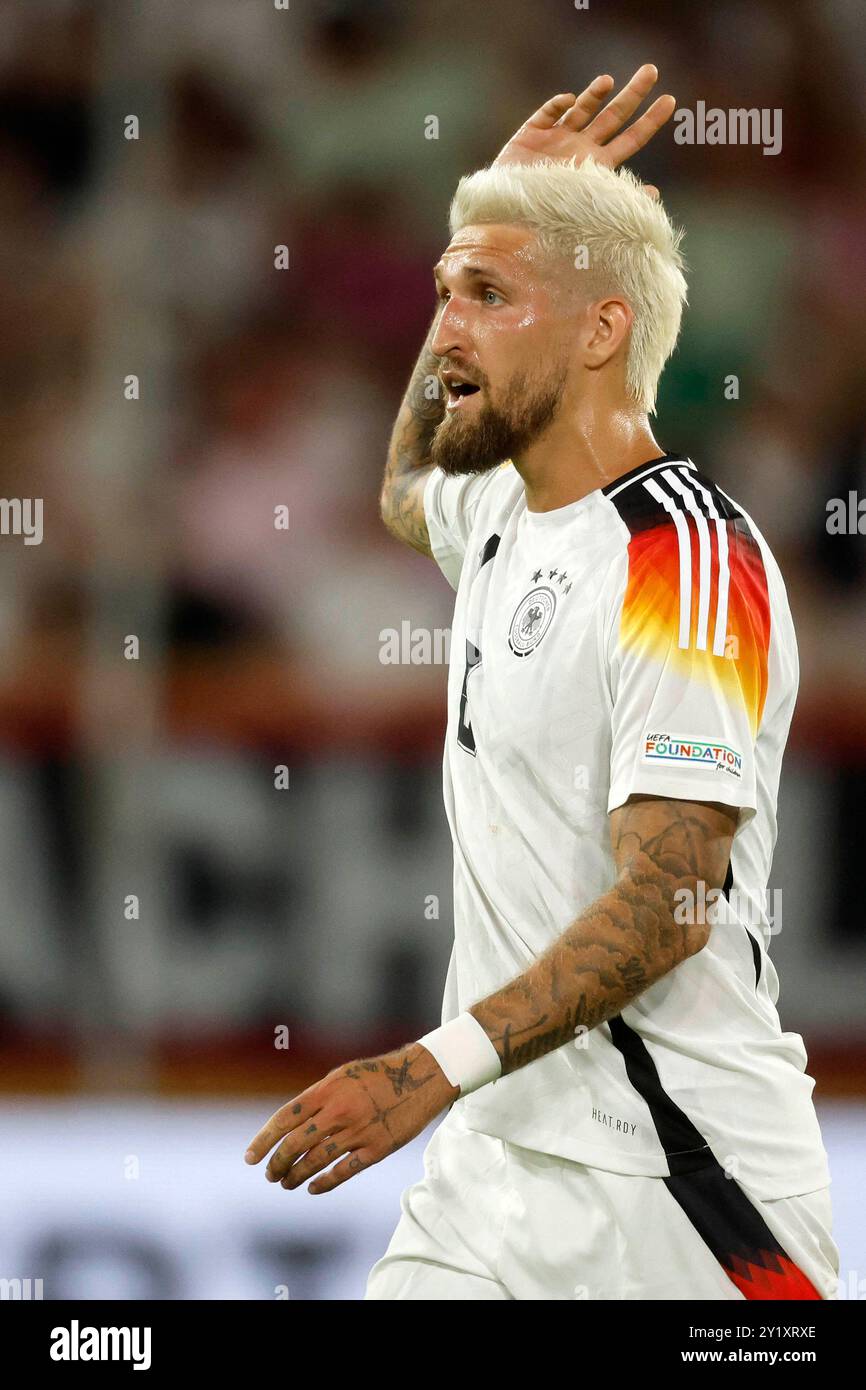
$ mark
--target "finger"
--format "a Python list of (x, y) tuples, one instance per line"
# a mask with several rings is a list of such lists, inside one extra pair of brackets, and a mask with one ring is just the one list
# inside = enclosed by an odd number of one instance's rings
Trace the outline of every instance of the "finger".
[(353, 1143), (348, 1136), (342, 1140), (329, 1136), (325, 1141), (317, 1145), (291, 1166), (280, 1183), (285, 1190), (292, 1190), (299, 1186), (309, 1178), (320, 1172), (337, 1159), (351, 1151)]
[(643, 186), (644, 190), (653, 200), (657, 200), (660, 198), (660, 194), (659, 190), (656, 186), (645, 184)]
[(575, 100), (574, 93), (565, 93), (553, 97), (546, 102), (524, 123), (524, 127), (529, 126), (539, 129), (547, 129), (556, 124), (558, 119), (572, 104)]
[(559, 124), (575, 131), (583, 129), (598, 110), (607, 94), (614, 85), (614, 79), (607, 74), (596, 78), (580, 95), (560, 119)]
[(304, 1092), (274, 1113), (252, 1140), (245, 1154), (245, 1161), (250, 1164), (258, 1163), (280, 1139), (297, 1126), (302, 1124), (318, 1111), (319, 1106), (309, 1092)]
[(612, 161), (614, 167), (629, 158), (646, 145), (671, 116), (676, 108), (675, 98), (671, 95), (665, 95), (658, 98), (639, 119), (632, 123), (630, 127), (612, 140), (605, 148), (605, 156)]
[(597, 143), (602, 144), (617, 132), (638, 107), (658, 80), (658, 72), (654, 64), (644, 64), (633, 76), (625, 87), (617, 94), (591, 123), (586, 131)]
[(265, 1175), (270, 1182), (282, 1181), (298, 1158), (318, 1146), (343, 1127), (327, 1119), (323, 1111), (318, 1111), (315, 1118), (293, 1130), (271, 1156), (267, 1166)]
[(370, 1149), (360, 1149), (350, 1154), (327, 1173), (317, 1178), (307, 1190), (314, 1194), (330, 1191), (366, 1168), (372, 1166), (378, 1159)]

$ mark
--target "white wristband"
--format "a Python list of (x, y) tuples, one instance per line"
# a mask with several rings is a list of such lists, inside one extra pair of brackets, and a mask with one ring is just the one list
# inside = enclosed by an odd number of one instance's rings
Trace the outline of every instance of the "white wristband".
[(478, 1021), (469, 1012), (464, 1012), (418, 1040), (434, 1057), (451, 1084), (459, 1088), (463, 1096), (501, 1077), (501, 1062), (495, 1047)]

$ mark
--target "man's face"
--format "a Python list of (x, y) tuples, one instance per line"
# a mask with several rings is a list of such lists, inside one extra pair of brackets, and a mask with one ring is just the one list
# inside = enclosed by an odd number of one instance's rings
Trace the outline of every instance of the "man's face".
[(518, 457), (541, 435), (558, 413), (569, 371), (568, 318), (548, 264), (543, 261), (532, 231), (518, 225), (482, 225), (462, 229), (454, 238), (434, 270), (441, 311), (431, 346), (439, 361), (439, 374), (445, 401), (445, 416), (435, 432), (431, 447), (432, 462), (450, 475), (486, 472), (508, 458)]

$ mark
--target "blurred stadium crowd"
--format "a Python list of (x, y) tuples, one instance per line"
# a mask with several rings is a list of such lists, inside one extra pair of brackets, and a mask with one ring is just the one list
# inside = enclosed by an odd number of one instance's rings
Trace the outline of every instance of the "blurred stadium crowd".
[[(784, 921), (772, 948), (782, 977), (782, 1025), (803, 1031), (821, 1094), (863, 1092), (861, 845), (866, 802), (866, 536), (827, 533), (827, 501), (866, 493), (866, 50), (858, 1), (591, 6), (582, 12), (566, 0), (402, 4), (392, 0), (296, 0), (284, 11), (265, 0), (187, 0), (184, 4), (33, 0), (0, 6), (0, 381), (0, 494), (45, 499), (43, 544), (0, 537), (0, 1052), (5, 1090), (279, 1091), (345, 1059), (434, 1026), (450, 947), (450, 852), (439, 787), (445, 668), (380, 663), (382, 630), (448, 628), (452, 595), (435, 566), (391, 541), (379, 521), (377, 499), (389, 428), (433, 309), (431, 268), (447, 241), (447, 203), (460, 175), (489, 161), (514, 128), (548, 95), (653, 60), (680, 106), (782, 108), (783, 152), (768, 158), (758, 146), (678, 146), (669, 127), (636, 164), (684, 227), (691, 299), (680, 346), (663, 379), (655, 433), (664, 447), (692, 456), (756, 517), (785, 571), (801, 645), (802, 686), (780, 805), (781, 835), (772, 887), (783, 891)], [(277, 1024), (291, 1028), (289, 1052), (272, 1047)], [(274, 789), (274, 767), (288, 768), (289, 790)], [(289, 507), (288, 531), (273, 526), (277, 506)], [(123, 655), (130, 634), (141, 642), (137, 661)]]

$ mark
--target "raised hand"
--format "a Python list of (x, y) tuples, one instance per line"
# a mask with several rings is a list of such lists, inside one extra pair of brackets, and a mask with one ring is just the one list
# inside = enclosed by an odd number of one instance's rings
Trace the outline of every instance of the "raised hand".
[(589, 158), (614, 169), (644, 147), (673, 113), (676, 103), (672, 95), (659, 96), (646, 111), (626, 129), (622, 128), (658, 81), (658, 71), (652, 63), (639, 68), (624, 88), (600, 110), (614, 83), (609, 75), (598, 76), (577, 98), (572, 92), (556, 95), (539, 108), (513, 135), (494, 161), (495, 165), (527, 163), (542, 159), (573, 160), (578, 164)]

